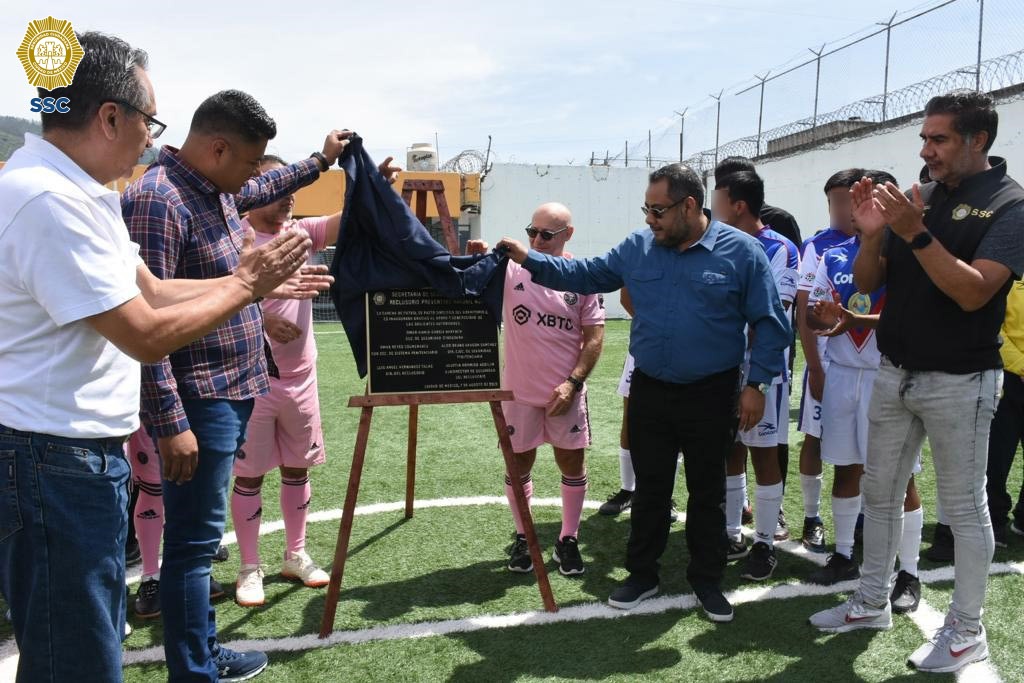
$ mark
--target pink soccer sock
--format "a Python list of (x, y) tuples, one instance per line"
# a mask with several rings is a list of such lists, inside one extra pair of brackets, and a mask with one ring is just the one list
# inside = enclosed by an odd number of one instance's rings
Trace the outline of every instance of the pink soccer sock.
[(231, 513), (239, 548), (242, 565), (259, 565), (260, 561), (258, 541), (262, 510), (261, 488), (252, 489), (240, 486), (236, 481), (231, 498)]
[(570, 477), (563, 475), (561, 479), (562, 523), (559, 539), (569, 536), (578, 537), (580, 522), (588, 484), (587, 474), (585, 471), (580, 477)]
[(304, 550), (308, 509), (311, 498), (311, 488), (308, 474), (300, 479), (293, 479), (281, 478), (280, 501), (285, 528), (286, 544), (286, 553), (297, 553)]
[(142, 568), (143, 576), (148, 577), (159, 575), (160, 557), (160, 546), (163, 528), (163, 511), (162, 486), (160, 482), (153, 483), (140, 480), (135, 483), (139, 490), (133, 522), (142, 558)]
[[(510, 477), (507, 473), (505, 476), (505, 493), (510, 506), (517, 534), (525, 534), (523, 521), (516, 504)], [(533, 489), (532, 474), (522, 475), (521, 479), (528, 508), (533, 494)]]

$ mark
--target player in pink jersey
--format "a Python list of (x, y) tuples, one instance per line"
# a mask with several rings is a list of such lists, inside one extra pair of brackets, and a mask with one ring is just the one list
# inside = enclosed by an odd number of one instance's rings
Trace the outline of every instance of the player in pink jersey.
[[(583, 574), (584, 568), (577, 538), (588, 483), (583, 450), (591, 444), (585, 381), (600, 356), (604, 335), (604, 311), (600, 296), (555, 291), (533, 283), (530, 273), (510, 261), (504, 286), (505, 386), (514, 393), (515, 400), (502, 405), (512, 443), (519, 464), (528, 503), (533, 493), (531, 472), (539, 445), (551, 443), (561, 473), (562, 527), (552, 556), (563, 576)], [(555, 256), (565, 256), (564, 246), (573, 235), (572, 217), (566, 206), (550, 202), (537, 208), (527, 229), (531, 248)], [(533, 566), (525, 540), (523, 524), (515, 506), (511, 478), (505, 473), (505, 492), (512, 509), (516, 536), (511, 548), (508, 569), (514, 572), (532, 572)]]
[[(271, 392), (257, 398), (249, 423), (245, 443), (236, 456), (234, 467), (235, 481), (231, 497), (231, 513), (241, 556), (235, 598), (239, 605), (249, 607), (264, 604), (263, 576), (258, 544), (262, 507), (261, 487), (266, 473), (278, 468), (281, 476), (280, 503), (285, 527), (286, 547), (280, 575), (310, 587), (323, 587), (329, 583), (329, 576), (310, 557), (305, 548), (305, 530), (311, 496), (309, 469), (326, 461), (318, 398), (316, 367), (317, 352), (312, 329), (312, 300), (267, 300), (262, 303), (264, 327), (280, 377), (270, 379)], [(313, 241), (313, 253), (337, 242), (342, 213), (321, 217), (292, 220), (294, 197), (288, 196), (272, 204), (250, 211), (242, 224), (255, 230), (257, 245), (269, 241), (282, 230), (304, 229)], [(260, 173), (286, 165), (280, 158), (268, 154), (260, 162)], [(387, 177), (399, 169), (390, 167), (389, 157), (380, 167)]]

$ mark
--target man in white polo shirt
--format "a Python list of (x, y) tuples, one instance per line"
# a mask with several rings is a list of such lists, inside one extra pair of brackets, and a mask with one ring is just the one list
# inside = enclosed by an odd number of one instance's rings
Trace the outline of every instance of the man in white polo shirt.
[(164, 129), (157, 119), (153, 88), (145, 71), (147, 54), (114, 37), (89, 32), (78, 37), (85, 53), (72, 85), (39, 94), (69, 97), (71, 112), (42, 114), (43, 138), (30, 135), (0, 173), (0, 335), (0, 587), (9, 606), (19, 652), (17, 681), (120, 681), (125, 589), (124, 545), (126, 537), (128, 464), (122, 447), (125, 440), (138, 426), (141, 361), (151, 362), (205, 334), (255, 298), (266, 295), (301, 265), (311, 241), (304, 235), (286, 236), (261, 249), (245, 249), (238, 272), (216, 281), (158, 281), (143, 264), (122, 220), (118, 195), (104, 185), (130, 173), (138, 157)]

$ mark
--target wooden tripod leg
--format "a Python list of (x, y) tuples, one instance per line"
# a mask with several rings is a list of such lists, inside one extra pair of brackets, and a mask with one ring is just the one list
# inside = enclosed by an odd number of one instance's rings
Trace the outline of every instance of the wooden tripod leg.
[(413, 516), (416, 472), (416, 458), (418, 427), (418, 405), (414, 404), (409, 406), (408, 441), (406, 490), (405, 511), (405, 518), (410, 520)]
[(329, 584), (327, 592), (319, 637), (322, 639), (328, 637), (333, 631), (335, 617), (344, 571), (353, 523), (354, 513), (367, 446), (373, 407), (362, 408), (347, 489)]
[(490, 401), (491, 411), (498, 434), (502, 452), (514, 495), (516, 505), (523, 523), (526, 538), (544, 607), (549, 612), (558, 612), (558, 607), (553, 596), (543, 558), (536, 535), (529, 506), (522, 486), (518, 464), (514, 455), (500, 401)]

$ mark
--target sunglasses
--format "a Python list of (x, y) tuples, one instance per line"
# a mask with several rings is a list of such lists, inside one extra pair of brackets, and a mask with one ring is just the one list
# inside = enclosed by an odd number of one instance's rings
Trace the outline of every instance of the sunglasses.
[(128, 102), (123, 100), (110, 100), (113, 102), (128, 108), (138, 113), (145, 119), (147, 128), (149, 132), (150, 137), (154, 139), (158, 138), (166, 129), (166, 125), (140, 109)]
[(683, 199), (672, 204), (666, 207), (660, 208), (651, 207), (647, 205), (643, 205), (641, 208), (642, 213), (646, 216), (651, 215), (658, 219), (662, 218), (667, 211), (683, 203), (686, 198), (684, 197)]
[(526, 228), (526, 232), (529, 238), (534, 240), (539, 234), (544, 241), (550, 241), (557, 235), (567, 230), (569, 226), (567, 226), (555, 231), (548, 230), (546, 229), (542, 230), (535, 228), (531, 224)]

